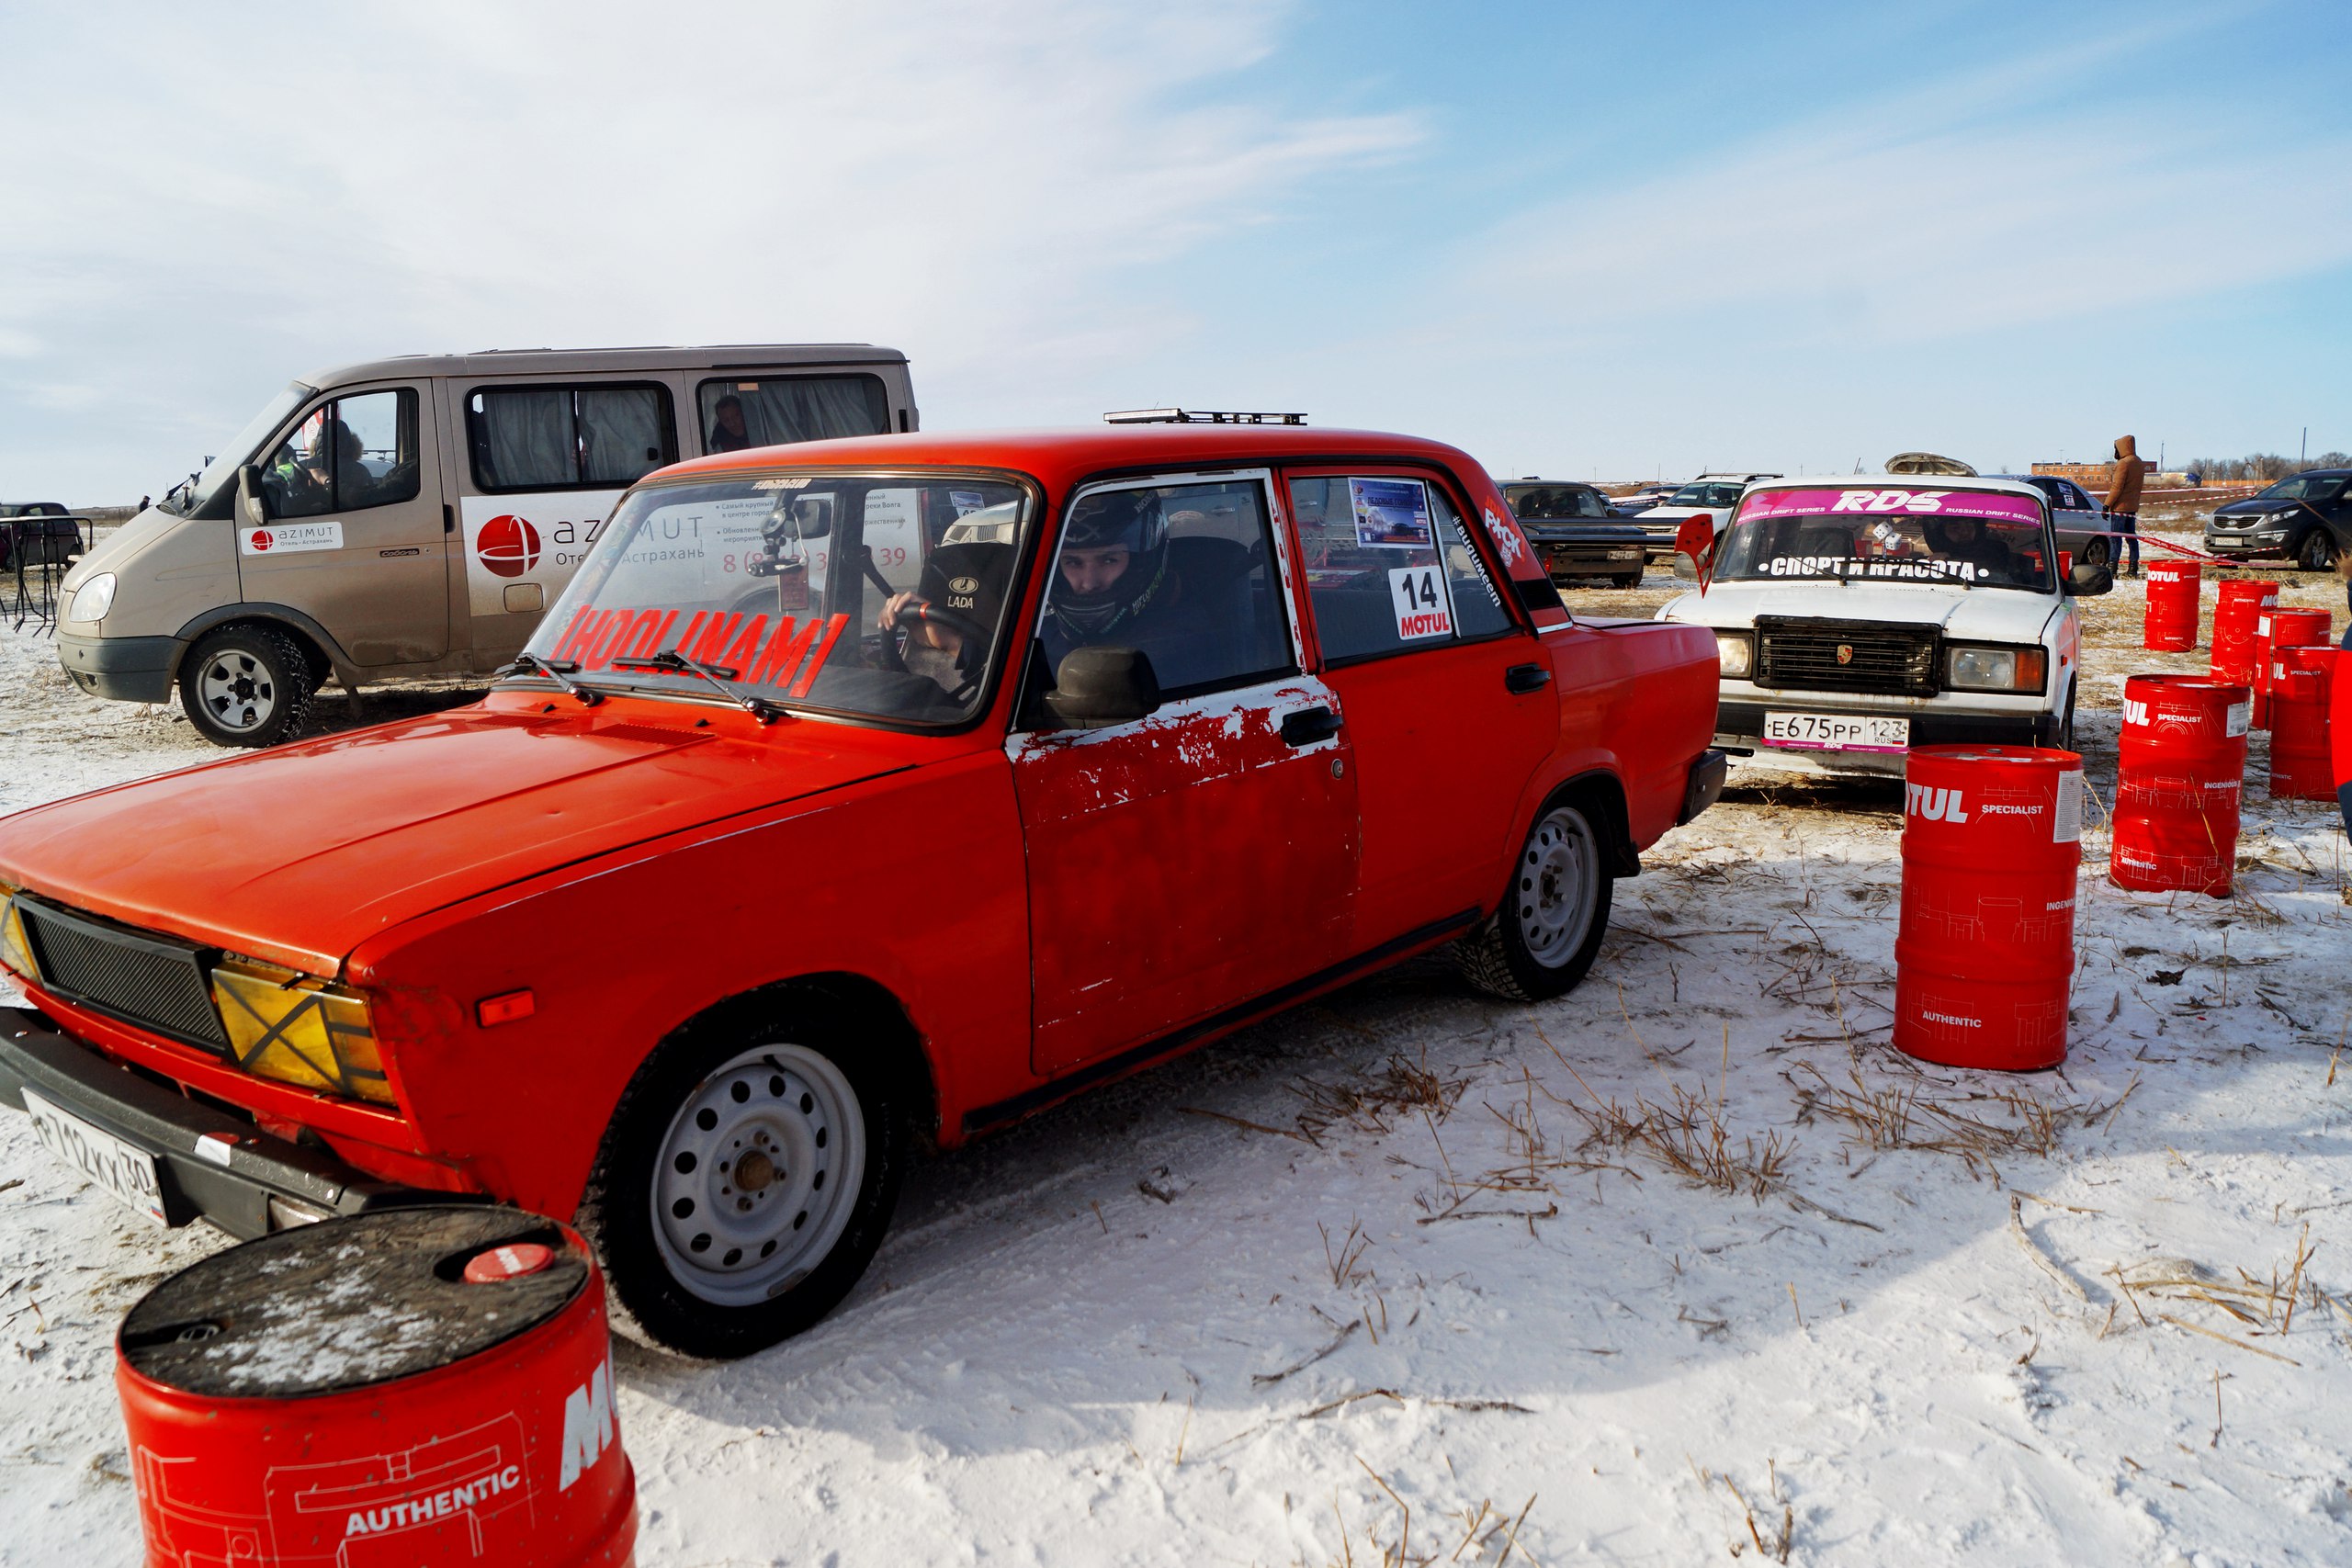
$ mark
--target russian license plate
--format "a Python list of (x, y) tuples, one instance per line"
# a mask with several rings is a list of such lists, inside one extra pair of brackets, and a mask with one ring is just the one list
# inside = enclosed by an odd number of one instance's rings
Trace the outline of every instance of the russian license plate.
[(157, 1157), (54, 1106), (28, 1089), (23, 1094), (36, 1134), (56, 1157), (94, 1182), (117, 1199), (160, 1224), (166, 1224)]
[(1767, 712), (1760, 739), (1762, 745), (1787, 749), (1898, 753), (1908, 750), (1908, 718), (1833, 714)]

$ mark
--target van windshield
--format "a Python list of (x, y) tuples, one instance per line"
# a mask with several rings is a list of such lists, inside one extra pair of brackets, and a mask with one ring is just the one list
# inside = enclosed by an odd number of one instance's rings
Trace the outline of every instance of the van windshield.
[(314, 395), (317, 389), (297, 380), (279, 391), (221, 450), (191, 484), (166, 496), (159, 509), (185, 517), (202, 513), (224, 487), (233, 485), (239, 468), (254, 459), (262, 443), (307, 399)]
[[(638, 489), (627, 496), (526, 650), (582, 685), (703, 699), (728, 697), (795, 711), (824, 711), (916, 724), (959, 723), (976, 711), (1004, 641), (1007, 595), (1034, 510), (1027, 487), (1000, 478), (900, 472), (745, 475)], [(719, 678), (716, 682), (694, 671), (687, 660)]]
[(1907, 488), (1750, 491), (1726, 533), (1713, 575), (1717, 581), (1822, 580), (1939, 584), (2053, 591), (2054, 579), (2045, 549), (2042, 502), (2021, 496)]

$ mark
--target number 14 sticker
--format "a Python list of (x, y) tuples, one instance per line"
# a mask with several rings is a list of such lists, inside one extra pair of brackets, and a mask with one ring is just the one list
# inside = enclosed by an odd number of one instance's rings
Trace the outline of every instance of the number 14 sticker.
[(1438, 565), (1430, 565), (1389, 570), (1388, 574), (1398, 637), (1406, 640), (1450, 636), (1453, 630)]

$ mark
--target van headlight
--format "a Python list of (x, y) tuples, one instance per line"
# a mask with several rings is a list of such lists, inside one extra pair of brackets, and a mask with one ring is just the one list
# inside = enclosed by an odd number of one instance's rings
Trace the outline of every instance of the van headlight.
[(103, 572), (85, 580), (76, 590), (66, 619), (75, 622), (94, 622), (101, 620), (110, 609), (118, 581), (112, 572)]
[(1753, 645), (1749, 635), (1744, 632), (1717, 631), (1714, 635), (1718, 643), (1720, 675), (1726, 678), (1746, 678), (1751, 672), (1753, 662)]
[(40, 978), (20, 917), (14, 900), (14, 890), (0, 885), (0, 965), (26, 981), (38, 983)]
[(211, 971), (211, 988), (238, 1065), (257, 1077), (389, 1106), (398, 1103), (381, 1063), (367, 1000), (356, 992), (294, 971), (247, 960), (223, 959)]
[(2047, 657), (2041, 648), (2015, 648), (1956, 646), (1947, 652), (1947, 686), (1953, 690), (2038, 693), (2043, 689)]

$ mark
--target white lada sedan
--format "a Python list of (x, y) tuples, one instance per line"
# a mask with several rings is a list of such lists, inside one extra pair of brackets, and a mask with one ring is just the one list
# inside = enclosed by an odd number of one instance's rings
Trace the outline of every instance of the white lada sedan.
[(2107, 592), (2113, 583), (2108, 567), (2072, 564), (2056, 549), (2047, 497), (2025, 484), (1988, 479), (1883, 478), (1766, 479), (1747, 489), (1711, 552), (1712, 581), (1665, 604), (1657, 618), (1711, 627), (1718, 640), (1722, 675), (1715, 744), (1737, 760), (1808, 771), (1900, 775), (1909, 747), (1946, 742), (2072, 746), (2081, 639), (2074, 597)]

